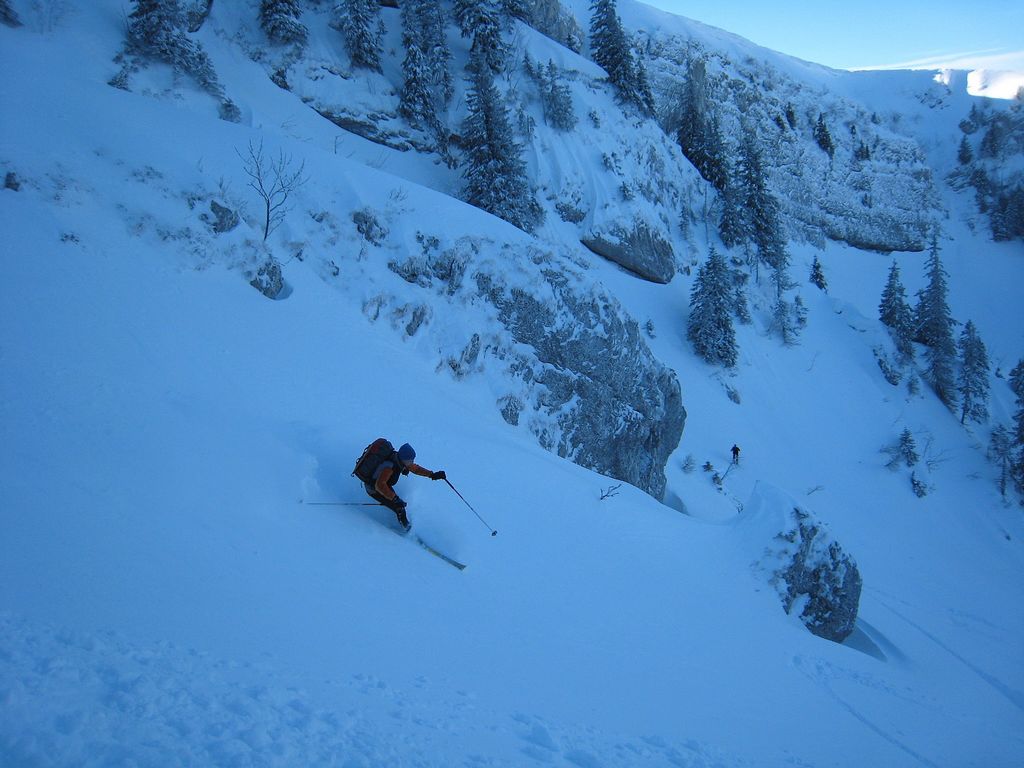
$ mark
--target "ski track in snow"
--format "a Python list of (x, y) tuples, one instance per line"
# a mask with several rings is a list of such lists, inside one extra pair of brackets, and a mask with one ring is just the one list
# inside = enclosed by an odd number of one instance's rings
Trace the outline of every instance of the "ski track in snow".
[[(909, 746), (894, 733), (891, 728), (884, 727), (870, 718), (861, 710), (838, 694), (830, 683), (831, 679), (845, 673), (834, 666), (820, 661), (808, 661), (800, 657), (794, 657), (794, 665), (800, 672), (819, 685), (848, 713), (867, 728), (911, 757), (921, 765), (931, 768), (941, 768), (941, 766), (919, 753)], [(855, 680), (859, 685), (880, 686), (888, 695), (899, 696), (898, 692), (876, 681), (866, 681), (861, 675)]]
[[(918, 623), (911, 619), (905, 614), (895, 609), (884, 600), (879, 599), (878, 603), (925, 637), (931, 642), (962, 664), (981, 680), (1008, 700), (1017, 708), (1024, 711), (1024, 693), (1015, 690), (973, 663)], [(878, 593), (878, 589), (873, 591)]]

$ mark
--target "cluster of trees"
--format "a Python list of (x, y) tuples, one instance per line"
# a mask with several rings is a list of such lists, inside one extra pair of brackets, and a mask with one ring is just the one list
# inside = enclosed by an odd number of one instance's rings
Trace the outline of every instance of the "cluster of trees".
[[(446, 26), (451, 20), (472, 43), (471, 60), (466, 72), (470, 87), (467, 96), (468, 114), (461, 127), (466, 200), (530, 232), (537, 225), (542, 213), (530, 185), (521, 147), (515, 139), (507, 105), (495, 85), (494, 77), (505, 69), (510, 49), (504, 39), (514, 19), (528, 20), (531, 4), (523, 0), (453, 0), (450, 19), (444, 6), (434, 0), (404, 0), (401, 6), (402, 37), (405, 54), (399, 112), (412, 125), (432, 137), (436, 151), (454, 166), (445, 118), (454, 90), (449, 64), (452, 58), (446, 39)], [(212, 64), (200, 45), (188, 36), (187, 17), (180, 0), (133, 0), (135, 7), (128, 17), (128, 51), (166, 62), (195, 78), (200, 84), (223, 97)], [(332, 10), (332, 26), (341, 32), (352, 66), (380, 73), (382, 65), (384, 29), (378, 0), (337, 0)], [(258, 21), (271, 43), (303, 45), (309, 33), (302, 21), (300, 0), (260, 0)], [(569, 91), (551, 64), (543, 74), (542, 96), (548, 120), (566, 131), (576, 124)]]
[[(735, 161), (730, 161), (722, 149), (715, 119), (687, 117), (697, 109), (686, 105), (689, 101), (699, 102), (701, 91), (699, 87), (689, 93), (682, 112), (683, 129), (696, 127), (699, 138), (690, 144), (691, 152), (702, 152), (708, 179), (721, 182), (722, 211), (719, 232), (723, 243), (729, 250), (742, 245), (747, 255), (746, 263), (759, 280), (762, 264), (769, 270), (769, 279), (775, 295), (772, 311), (773, 329), (787, 345), (795, 343), (806, 318), (805, 308), (799, 296), (789, 301), (786, 293), (795, 286), (789, 275), (790, 257), (779, 203), (770, 189), (757, 138), (752, 125), (746, 123)], [(698, 275), (691, 297), (691, 313), (687, 331), (696, 351), (709, 362), (730, 366), (735, 364), (735, 348), (727, 355), (721, 350), (736, 346), (731, 325), (732, 317), (749, 320), (745, 295), (735, 269), (723, 269), (724, 258), (713, 252)], [(820, 265), (816, 262), (811, 281), (824, 291), (827, 286)]]
[(618, 16), (616, 0), (591, 0), (590, 43), (593, 61), (605, 70), (618, 98), (622, 103), (635, 105), (643, 114), (651, 116), (655, 112), (653, 96), (649, 83), (646, 69), (641, 61), (634, 56), (629, 39)]
[(542, 217), (542, 210), (531, 189), (521, 146), (515, 141), (505, 101), (494, 84), (493, 75), (482, 56), (472, 68), (472, 78), (467, 96), (468, 114), (462, 125), (462, 140), (465, 154), (463, 175), (466, 180), (465, 194), (467, 202), (491, 213), (526, 231), (533, 231)]
[(779, 202), (771, 190), (761, 152), (761, 145), (753, 122), (745, 121), (739, 143), (731, 148), (724, 138), (716, 112), (704, 61), (694, 57), (687, 65), (688, 76), (679, 90), (665, 123), (674, 132), (680, 148), (696, 169), (720, 194), (719, 236), (729, 251), (740, 246), (746, 251), (748, 264), (759, 279), (761, 265), (766, 266), (775, 291), (774, 328), (787, 344), (794, 343), (805, 313), (797, 297), (791, 304), (784, 296), (794, 285), (789, 276), (790, 257), (786, 248), (787, 240)]
[(963, 174), (974, 188), (976, 203), (980, 212), (988, 216), (993, 237), (997, 242), (1024, 238), (1024, 180), (1020, 173), (1005, 173), (1005, 166), (1012, 163), (1012, 159), (1024, 153), (1024, 111), (1019, 107), (1003, 112), (988, 112), (975, 105), (967, 117), (959, 123), (963, 134), (958, 148), (957, 157)]
[(283, 44), (294, 43), (302, 44), (306, 41), (308, 34), (306, 27), (300, 21), (301, 12), (297, 0), (261, 0), (260, 13), (260, 23), (266, 34), (272, 41)]
[(159, 60), (171, 65), (174, 70), (191, 76), (204, 88), (215, 95), (223, 96), (223, 90), (219, 83), (212, 62), (200, 44), (189, 37), (188, 15), (178, 0), (135, 0), (135, 9), (128, 15), (127, 36), (127, 46), (130, 53)]
[[(956, 325), (948, 306), (948, 276), (942, 264), (937, 242), (934, 238), (926, 267), (927, 284), (917, 294), (916, 307), (909, 306), (897, 263), (892, 264), (879, 306), (880, 321), (889, 328), (901, 365), (912, 366), (916, 361), (915, 343), (923, 346), (923, 376), (943, 403), (959, 413), (961, 424), (970, 421), (983, 424), (989, 421), (990, 363), (986, 347), (974, 323), (968, 319), (957, 338), (954, 333)], [(1004, 495), (1010, 481), (1024, 494), (1024, 359), (1010, 373), (1009, 382), (1017, 401), (1013, 429), (998, 424), (992, 431), (990, 453), (1001, 468), (1000, 486)]]
[(1000, 423), (992, 431), (989, 447), (989, 454), (1000, 469), (999, 485), (1001, 493), (1005, 496), (1008, 488), (1012, 483), (1020, 495), (1024, 498), (1024, 359), (1021, 359), (1011, 372), (1009, 378), (1009, 385), (1015, 396), (1015, 410), (1012, 427), (1008, 428)]
[(917, 294), (918, 301), (913, 309), (908, 304), (898, 265), (893, 261), (879, 305), (879, 318), (888, 328), (902, 365), (909, 366), (915, 362), (915, 343), (923, 345), (923, 376), (943, 403), (952, 410), (960, 407), (961, 422), (972, 421), (982, 423), (988, 419), (989, 363), (986, 348), (973, 322), (966, 323), (958, 340), (953, 337), (956, 323), (951, 314), (948, 303), (948, 275), (942, 263), (937, 238), (933, 238), (932, 246), (925, 266), (927, 283)]
[(405, 51), (403, 63), (403, 84), (400, 94), (399, 112), (413, 126), (433, 136), (436, 149), (451, 166), (454, 162), (450, 155), (448, 133), (443, 117), (455, 91), (449, 67), (452, 57), (445, 38), (445, 18), (440, 4), (431, 0), (408, 0), (401, 5), (402, 38)]
[(524, 68), (538, 88), (545, 123), (559, 131), (569, 132), (575, 128), (577, 121), (571, 90), (553, 60), (549, 60), (548, 65), (541, 65), (533, 61), (527, 56), (524, 61)]
[(681, 88), (674, 106), (676, 113), (670, 117), (669, 124), (683, 153), (701, 175), (721, 193), (728, 187), (730, 170), (727, 151), (716, 112), (713, 108), (709, 84), (707, 78), (706, 65), (703, 59), (696, 57), (687, 62), (687, 78)]

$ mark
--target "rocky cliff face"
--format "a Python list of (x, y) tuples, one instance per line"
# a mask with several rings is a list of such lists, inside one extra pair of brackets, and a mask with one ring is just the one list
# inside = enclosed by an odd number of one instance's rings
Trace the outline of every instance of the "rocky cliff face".
[(841, 78), (848, 75), (813, 65), (755, 58), (733, 45), (715, 45), (713, 39), (703, 39), (690, 22), (680, 20), (677, 32), (639, 33), (639, 43), (652, 73), (663, 126), (672, 136), (678, 131), (680, 100), (687, 98), (687, 84), (695, 71), (702, 76), (702, 94), (725, 142), (726, 153), (733, 159), (745, 134), (756, 137), (768, 179), (779, 202), (790, 238), (821, 244), (828, 238), (858, 248), (883, 252), (924, 250), (941, 205), (934, 175), (916, 138), (904, 131), (901, 113), (878, 113), (844, 95)]
[(669, 456), (679, 443), (686, 417), (679, 383), (674, 373), (653, 357), (636, 323), (610, 294), (587, 277), (585, 267), (565, 256), (538, 248), (465, 237), (452, 242), (420, 236), (421, 253), (392, 262), (391, 269), (411, 284), (428, 291), (421, 304), (382, 296), (370, 305), (371, 318), (390, 316), (395, 327), (411, 337), (421, 333), (444, 337), (444, 330), (428, 307), (436, 305), (438, 293), (463, 315), (468, 311), (479, 317), (478, 333), (443, 354), (441, 364), (459, 378), (501, 368), (497, 406), (508, 424), (528, 428), (544, 447), (583, 466), (635, 485), (661, 499), (666, 483), (664, 468)]
[(549, 424), (534, 430), (542, 444), (561, 455), (609, 476), (632, 483), (660, 499), (665, 489), (664, 466), (681, 437), (686, 415), (676, 374), (655, 360), (641, 336), (636, 322), (626, 314), (616, 300), (599, 288), (586, 287), (552, 265), (540, 269), (547, 299), (511, 286), (499, 275), (479, 273), (475, 276), (481, 293), (498, 309), (500, 319), (517, 342), (533, 350), (511, 366), (530, 391), (530, 398), (538, 412), (551, 418)]

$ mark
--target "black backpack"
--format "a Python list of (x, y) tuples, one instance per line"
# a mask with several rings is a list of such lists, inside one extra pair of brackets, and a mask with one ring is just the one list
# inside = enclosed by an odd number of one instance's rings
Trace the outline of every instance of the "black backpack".
[(395, 452), (393, 445), (386, 438), (378, 438), (365, 449), (356, 463), (352, 474), (365, 483), (373, 485), (375, 473), (382, 463), (392, 458)]

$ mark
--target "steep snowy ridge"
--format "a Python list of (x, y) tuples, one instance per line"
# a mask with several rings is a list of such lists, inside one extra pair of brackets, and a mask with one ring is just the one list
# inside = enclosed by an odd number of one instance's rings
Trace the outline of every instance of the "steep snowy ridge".
[[(985, 451), (991, 426), (1010, 422), (1015, 402), (1004, 377), (1024, 352), (1018, 290), (1024, 276), (1020, 242), (993, 243), (973, 221), (971, 193), (946, 187), (944, 168), (932, 164), (953, 316), (978, 324), (993, 362), (990, 423), (962, 425), (925, 386), (915, 395), (884, 381), (873, 351), (892, 347), (876, 311), (889, 264), (899, 262), (910, 295), (924, 284), (921, 254), (866, 252), (832, 242), (791, 242), (792, 272), (810, 314), (797, 346), (783, 347), (772, 332), (767, 290), (751, 289), (752, 324), (736, 326), (741, 362), (730, 372), (700, 362), (684, 336), (693, 269), (716, 239), (702, 207), (713, 195), (655, 124), (620, 111), (590, 63), (523, 29), (519, 35), (534, 57), (564, 65), (580, 118), (577, 136), (538, 127), (526, 153), (549, 216), (535, 238), (456, 199), (460, 176), (429, 155), (389, 148), (336, 128), (252, 60), (258, 2), (218, 3), (198, 34), (243, 121), (218, 120), (218, 101), (157, 65), (135, 72), (131, 92), (109, 86), (124, 31), (121, 2), (69, 2), (53, 24), (37, 24), (35, 3), (12, 1), (26, 26), (0, 30), (0, 179), (5, 290), (0, 326), (0, 765), (433, 766), (1012, 766), (1024, 757), (1023, 522), (1015, 501), (1002, 501)], [(664, 470), (666, 505), (635, 487), (575, 465), (537, 444), (544, 427), (557, 443), (561, 411), (543, 409), (552, 392), (533, 372), (566, 374), (510, 331), (477, 281), (484, 274), (536, 299), (553, 298), (556, 273), (605, 320), (571, 338), (640, 328), (644, 351), (679, 381), (687, 425)], [(809, 511), (855, 560), (864, 580), (856, 629), (843, 645), (820, 640), (783, 609), (776, 576), (794, 542), (783, 540), (796, 507)], [(579, 246), (593, 220), (565, 221), (553, 209), (569, 188), (611, 216), (623, 181), (638, 193), (620, 211), (665, 226), (679, 271), (667, 286), (643, 280)], [(773, 66), (871, 110), (901, 112), (931, 165), (962, 118), (959, 95), (945, 109), (903, 100), (894, 81), (917, 93), (923, 75), (900, 73), (854, 78), (766, 53)], [(469, 565), (460, 573), (395, 533), (393, 515), (367, 501), (350, 468), (365, 444), (380, 435), (416, 446), (421, 464), (446, 474), (498, 535), (494, 537), (445, 484), (409, 476), (398, 485), (420, 537)], [(258, 207), (241, 167), (249, 143), (304, 161), (307, 178), (281, 228), (264, 244)], [(379, 79), (352, 70), (330, 27), (312, 25), (315, 41), (352, 94), (375, 106), (388, 98)], [(622, 1), (624, 21), (649, 23), (652, 37), (685, 25), (709, 47), (735, 46), (735, 61), (761, 54), (738, 39)], [(883, 450), (908, 427), (919, 441), (928, 496), (915, 497), (906, 468), (890, 471)], [(273, 302), (248, 284), (270, 258), (279, 263), (286, 290)], [(510, 394), (539, 405), (513, 427), (499, 404)], [(653, 151), (669, 183), (647, 200), (642, 185)], [(241, 213), (234, 230), (212, 230), (213, 201)], [(816, 255), (829, 278), (827, 295), (805, 281)], [(555, 314), (551, 339), (572, 326), (569, 310)], [(732, 443), (742, 446), (740, 465), (729, 469)], [(387, 19), (390, 46), (397, 45), (394, 10)], [(585, 26), (587, 2), (570, 3)]]

